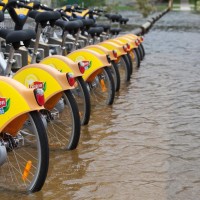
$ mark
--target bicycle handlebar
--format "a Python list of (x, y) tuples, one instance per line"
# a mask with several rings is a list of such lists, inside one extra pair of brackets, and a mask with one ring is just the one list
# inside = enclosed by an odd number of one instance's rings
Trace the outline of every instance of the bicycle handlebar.
[(66, 18), (69, 19), (70, 17), (64, 12), (65, 11), (61, 9), (56, 11), (60, 12), (61, 16)]
[[(30, 10), (30, 8), (35, 9), (39, 9), (40, 8), (47, 11), (51, 11), (55, 10), (51, 8), (44, 4), (42, 4), (38, 1), (36, 0), (32, 1), (28, 0), (19, 0), (20, 2), (27, 3), (32, 3), (30, 2), (34, 3), (33, 7), (29, 7)], [(28, 8), (28, 5), (27, 7), (25, 6), (23, 7)]]
[(91, 10), (88, 10), (88, 12), (84, 14), (83, 18), (84, 16), (84, 18), (88, 15), (92, 17), (95, 15), (101, 16), (101, 14), (97, 12), (93, 9), (89, 9)]
[(45, 10), (48, 11), (53, 11), (55, 10), (43, 4), (40, 4), (40, 8)]
[(27, 6), (27, 5), (23, 3), (28, 0), (9, 0), (9, 2), (5, 4), (6, 3), (0, 2), (1, 7), (2, 6), (3, 6), (5, 7), (1, 10), (5, 11), (7, 8), (14, 7), (17, 5), (19, 7), (20, 7), (26, 8), (30, 10), (34, 9), (30, 6)]
[(18, 2), (17, 1), (17, 5), (20, 7), (27, 8), (27, 9), (31, 10), (34, 9), (30, 6), (28, 6), (22, 3)]
[(94, 8), (94, 12), (95, 11), (99, 13), (103, 13), (105, 11), (103, 10), (98, 8)]
[(26, 3), (30, 3), (32, 1), (28, 0), (18, 0), (21, 2)]
[(75, 12), (82, 13), (82, 11), (79, 7), (75, 7), (75, 5), (74, 8), (72, 8), (74, 6), (71, 5), (66, 5), (65, 10), (64, 8), (64, 12)]
[(4, 8), (5, 4), (6, 3), (1, 2), (0, 1), (0, 6), (3, 6)]

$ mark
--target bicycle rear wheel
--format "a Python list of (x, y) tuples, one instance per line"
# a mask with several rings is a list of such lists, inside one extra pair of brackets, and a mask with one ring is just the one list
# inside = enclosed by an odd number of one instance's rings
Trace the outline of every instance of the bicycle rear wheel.
[(113, 77), (109, 67), (105, 67), (101, 69), (100, 70), (100, 71), (91, 82), (88, 82), (89, 90), (90, 88), (91, 101), (93, 105), (112, 105), (114, 101), (115, 93), (115, 87)]
[(78, 144), (80, 136), (80, 118), (77, 104), (70, 90), (68, 90), (64, 92), (62, 97), (54, 108), (54, 109), (50, 111), (46, 110), (42, 113), (46, 119), (47, 123), (47, 131), (49, 142), (50, 148), (59, 148), (63, 149), (72, 150), (76, 148)]
[(24, 124), (22, 128), (14, 138), (8, 133), (0, 133), (0, 137), (1, 149), (5, 144), (4, 148), (6, 148), (7, 154), (7, 158), (4, 164), (1, 163), (0, 168), (0, 187), (6, 188), (10, 190), (14, 190), (34, 192), (41, 190), (46, 178), (48, 169), (49, 159), (49, 153), (48, 142), (46, 133), (45, 128), (38, 112), (34, 111), (28, 114), (28, 119)]

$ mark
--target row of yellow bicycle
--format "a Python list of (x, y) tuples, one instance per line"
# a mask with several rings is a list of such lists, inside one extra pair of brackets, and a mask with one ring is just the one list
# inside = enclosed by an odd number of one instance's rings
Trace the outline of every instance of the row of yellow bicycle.
[[(53, 9), (46, 6), (37, 1), (17, 0), (3, 0), (0, 4), (0, 21), (4, 23), (5, 12), (8, 12), (13, 24), (13, 29), (4, 27), (0, 31), (1, 44), (0, 55), (0, 187), (33, 192), (41, 190), (47, 175), (49, 159), (49, 149), (73, 150), (78, 146), (81, 130), (81, 126), (89, 124), (91, 109), (95, 109), (95, 106), (105, 106), (114, 104), (115, 93), (120, 90), (120, 86), (129, 81), (134, 67), (138, 68), (145, 54), (142, 43), (143, 37), (132, 34), (126, 34), (119, 36), (121, 29), (119, 25), (127, 23), (128, 20), (117, 14), (106, 14), (107, 24), (99, 24), (97, 18), (104, 13), (99, 9), (82, 9), (78, 5), (66, 6), (61, 9)], [(119, 24), (113, 28), (111, 24)]]

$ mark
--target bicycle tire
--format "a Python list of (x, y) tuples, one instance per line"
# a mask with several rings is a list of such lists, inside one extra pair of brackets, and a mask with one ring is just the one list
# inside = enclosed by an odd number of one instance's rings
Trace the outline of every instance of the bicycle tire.
[(139, 48), (140, 47), (136, 48), (136, 51), (138, 55), (139, 60), (142, 61), (142, 58), (141, 53)]
[(122, 55), (118, 63), (118, 69), (120, 74), (120, 78), (121, 84), (123, 84), (130, 81), (131, 76), (131, 72), (128, 59), (127, 58), (125, 55)]
[(132, 76), (133, 70), (133, 65), (129, 51), (126, 55), (127, 58), (129, 63), (130, 69), (130, 73)]
[(94, 81), (88, 82), (88, 85), (90, 89), (91, 101), (93, 105), (112, 105), (114, 101), (115, 93), (115, 87), (113, 77), (109, 67), (105, 67), (99, 70), (101, 70), (101, 73), (97, 74), (93, 80)]
[(143, 56), (143, 52), (140, 45), (139, 44), (138, 49), (140, 56), (140, 60), (142, 61), (144, 57)]
[(46, 116), (47, 124), (47, 131), (49, 142), (50, 147), (51, 149), (55, 148), (59, 148), (67, 150), (72, 150), (76, 148), (79, 142), (80, 134), (80, 125), (81, 127), (79, 112), (77, 104), (70, 90), (65, 90), (62, 97), (54, 108), (50, 111), (45, 111), (41, 113)]
[[(41, 119), (38, 111), (33, 111), (28, 114), (29, 117), (24, 124), (22, 128), (18, 133), (16, 137), (12, 137), (6, 133), (1, 133), (1, 138), (4, 142), (9, 141), (9, 147), (7, 147), (8, 152), (7, 153), (7, 162), (3, 164), (0, 168), (0, 177), (2, 174), (3, 171), (3, 174), (5, 182), (8, 176), (8, 182), (4, 184), (10, 190), (15, 190), (30, 192), (35, 192), (41, 190), (45, 182), (48, 170), (49, 162), (49, 152), (48, 141), (46, 131), (43, 123)], [(19, 143), (16, 144), (12, 142), (16, 140), (17, 138)], [(29, 164), (30, 169), (29, 171), (26, 164)], [(1, 184), (3, 180), (1, 176)], [(14, 179), (16, 182), (13, 183)], [(14, 145), (18, 145), (17, 147)], [(25, 173), (28, 172), (28, 174)]]
[(140, 55), (138, 49), (139, 48), (134, 48), (136, 49), (133, 49), (134, 58), (133, 62), (135, 62), (136, 66), (136, 68), (140, 68)]
[(117, 65), (114, 61), (111, 61), (111, 69), (110, 67), (111, 71), (111, 72), (113, 76), (115, 87), (115, 91), (118, 92), (120, 88), (120, 75)]
[(72, 93), (74, 96), (78, 106), (79, 112), (80, 117), (81, 125), (87, 125), (89, 123), (91, 110), (90, 95), (87, 87), (85, 82), (84, 81), (82, 77), (78, 77), (76, 80), (78, 85), (75, 89), (72, 90)]
[(143, 57), (144, 59), (145, 55), (145, 50), (143, 44), (141, 42), (140, 46), (142, 51)]

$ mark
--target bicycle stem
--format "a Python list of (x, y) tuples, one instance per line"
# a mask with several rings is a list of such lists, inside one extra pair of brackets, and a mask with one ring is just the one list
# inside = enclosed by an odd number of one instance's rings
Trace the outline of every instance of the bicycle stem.
[[(62, 37), (62, 41), (61, 45), (62, 53), (63, 56), (66, 56), (65, 49), (67, 48), (65, 46), (67, 35), (68, 34), (67, 31), (63, 31)], [(73, 46), (71, 51), (73, 51), (77, 49), (76, 46), (78, 42), (80, 33), (80, 29), (79, 29), (76, 35), (75, 40), (73, 43)]]
[(40, 36), (42, 32), (42, 28), (41, 24), (38, 23), (37, 26), (36, 30), (37, 30), (35, 43), (32, 57), (31, 62), (31, 64), (36, 63), (37, 54), (39, 45), (40, 37)]
[(78, 42), (80, 33), (80, 29), (79, 29), (76, 35), (75, 40), (75, 47), (76, 49), (76, 45)]
[(5, 72), (5, 76), (9, 76), (11, 72), (12, 65), (14, 56), (15, 50), (13, 46), (10, 46), (9, 55), (7, 63), (7, 66)]
[(61, 50), (62, 48), (62, 55), (65, 56), (65, 49), (66, 49), (65, 45), (67, 34), (66, 30), (65, 32), (64, 30), (62, 37)]

